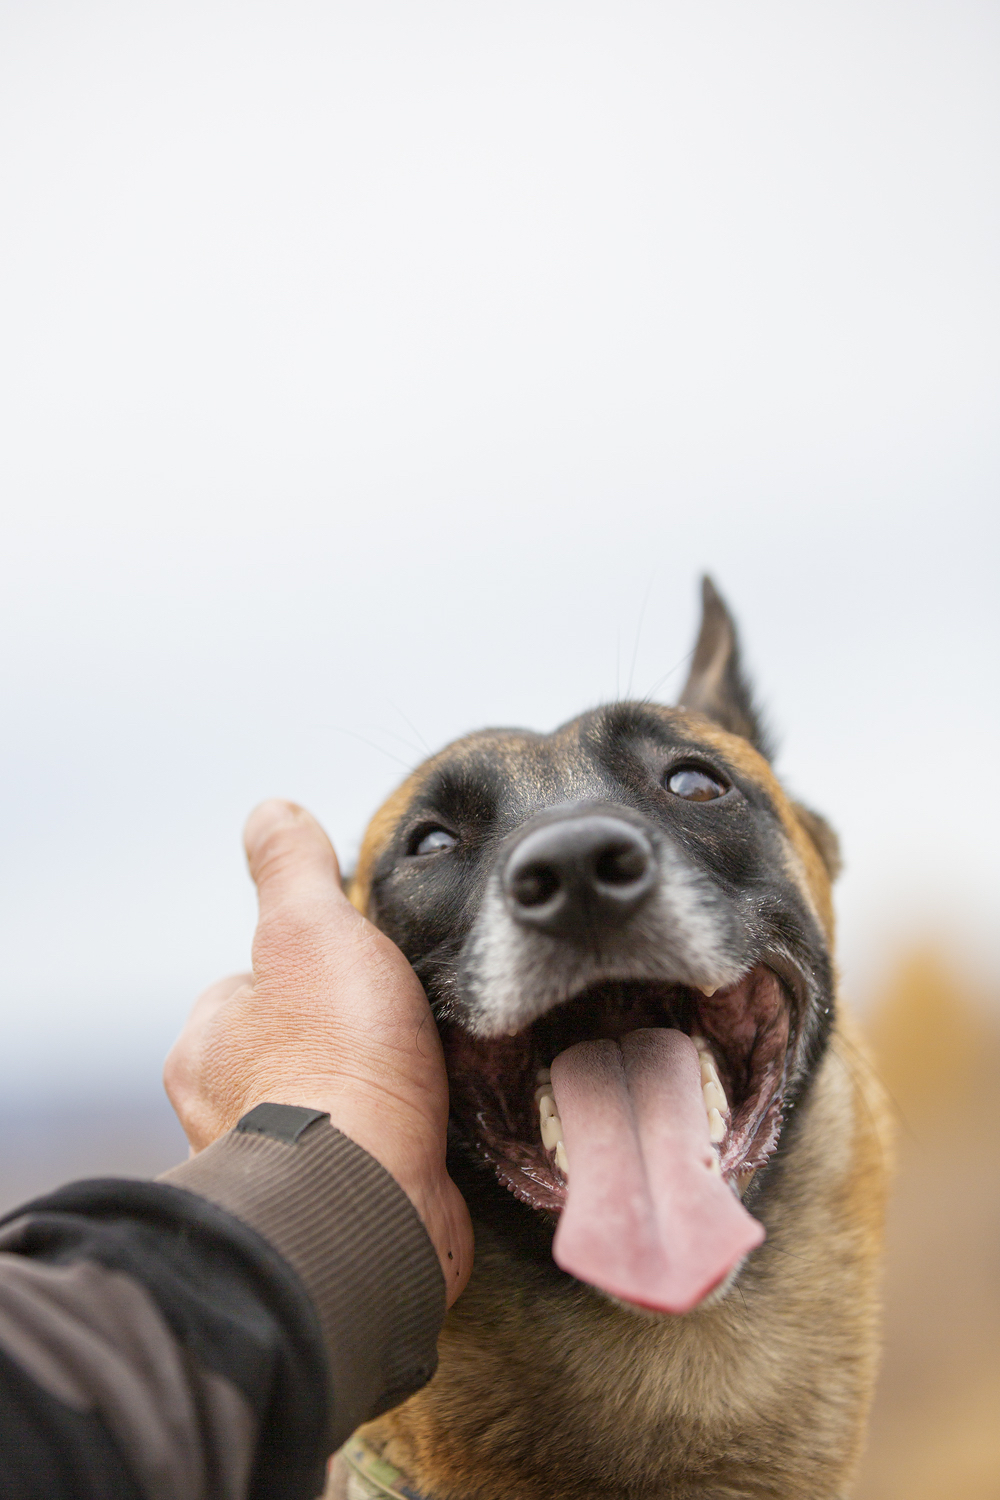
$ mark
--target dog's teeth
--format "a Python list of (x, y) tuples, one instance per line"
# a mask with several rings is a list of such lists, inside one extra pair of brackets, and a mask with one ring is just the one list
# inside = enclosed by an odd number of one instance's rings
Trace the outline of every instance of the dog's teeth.
[(752, 1181), (756, 1173), (756, 1168), (747, 1172), (737, 1174), (736, 1180), (737, 1190), (741, 1199), (744, 1196)]
[(698, 987), (706, 998), (711, 998), (716, 993), (718, 986), (700, 985)]
[(719, 1113), (724, 1115), (728, 1110), (728, 1102), (720, 1083), (715, 1079), (711, 1078), (703, 1083), (703, 1094), (706, 1110), (716, 1109)]
[(728, 1101), (708, 1042), (700, 1034), (692, 1033), (692, 1039), (698, 1052), (704, 1102), (708, 1119), (710, 1139), (713, 1144), (718, 1144), (724, 1139), (726, 1132), (725, 1116), (729, 1113)]
[(536, 1074), (536, 1083), (539, 1084), (549, 1083), (551, 1080), (551, 1070), (547, 1067), (540, 1067)]
[(717, 1080), (718, 1076), (713, 1052), (710, 1044), (705, 1037), (698, 1033), (692, 1032), (691, 1039), (696, 1048), (702, 1072), (703, 1081), (706, 1079), (706, 1072)]
[(541, 1138), (545, 1149), (555, 1151), (555, 1161), (564, 1175), (568, 1175), (568, 1166), (564, 1144), (562, 1138), (562, 1125), (557, 1110), (551, 1083), (542, 1083), (536, 1091), (535, 1095), (539, 1110)]
[(716, 1144), (724, 1138), (726, 1128), (724, 1118), (729, 1112), (728, 1101), (708, 1042), (700, 1034), (693, 1034), (692, 1039), (695, 1043), (699, 1059), (704, 1102), (709, 1122), (711, 1140)]

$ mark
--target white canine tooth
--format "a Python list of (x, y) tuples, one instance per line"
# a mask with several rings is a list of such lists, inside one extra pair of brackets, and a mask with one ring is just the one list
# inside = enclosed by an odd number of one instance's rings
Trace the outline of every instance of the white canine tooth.
[(703, 1083), (703, 1094), (706, 1110), (717, 1109), (721, 1115), (728, 1111), (728, 1102), (721, 1086), (716, 1080), (712, 1079)]
[(542, 1083), (536, 1089), (534, 1095), (536, 1103), (540, 1105), (541, 1100), (545, 1097), (554, 1098), (554, 1095), (551, 1083)]
[(721, 1086), (719, 1075), (713, 1060), (707, 1056), (702, 1058), (701, 1063), (701, 1078), (703, 1084), (713, 1083), (718, 1086)]
[(714, 1108), (708, 1110), (708, 1120), (710, 1141), (714, 1144), (718, 1144), (724, 1139), (726, 1132), (726, 1127), (724, 1119), (718, 1109)]
[(718, 986), (701, 985), (697, 986), (706, 998), (711, 998), (716, 993)]
[(556, 1143), (555, 1152), (555, 1162), (558, 1167), (564, 1176), (568, 1177), (568, 1159), (563, 1141), (561, 1139)]
[(756, 1174), (756, 1168), (749, 1171), (737, 1174), (736, 1180), (737, 1190), (741, 1199), (744, 1196), (747, 1190)]
[(703, 1078), (704, 1080), (707, 1071), (717, 1079), (717, 1073), (714, 1055), (710, 1043), (700, 1034), (692, 1033), (692, 1040), (696, 1047)]
[(557, 1117), (558, 1113), (555, 1103), (554, 1096), (551, 1092), (542, 1094), (538, 1101), (541, 1122), (544, 1123), (548, 1118)]
[(551, 1081), (551, 1072), (549, 1068), (545, 1067), (540, 1067), (536, 1074), (536, 1084), (543, 1084)]
[(552, 1113), (542, 1119), (541, 1124), (541, 1134), (544, 1147), (551, 1150), (561, 1141), (562, 1137), (561, 1121), (558, 1114)]

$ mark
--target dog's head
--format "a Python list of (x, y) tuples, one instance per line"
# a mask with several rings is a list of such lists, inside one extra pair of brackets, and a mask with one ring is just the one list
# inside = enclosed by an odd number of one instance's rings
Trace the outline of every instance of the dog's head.
[(403, 950), (427, 989), (442, 1034), (449, 1069), (454, 1130), (515, 1196), (542, 1214), (560, 1216), (554, 1252), (563, 1267), (626, 1301), (682, 1312), (727, 1277), (764, 1234), (739, 1203), (748, 1183), (776, 1148), (784, 1118), (803, 1093), (824, 1049), (832, 1019), (830, 882), (836, 866), (836, 840), (820, 818), (790, 801), (775, 779), (739, 661), (735, 630), (724, 605), (706, 579), (703, 622), (690, 675), (677, 709), (624, 701), (587, 713), (549, 735), (511, 730), (483, 730), (450, 746), (416, 770), (374, 818), (364, 842), (352, 892), (357, 903)]

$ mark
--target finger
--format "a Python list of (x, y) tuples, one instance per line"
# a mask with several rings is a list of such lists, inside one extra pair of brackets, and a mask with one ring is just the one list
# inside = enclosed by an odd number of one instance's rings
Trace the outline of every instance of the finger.
[(316, 898), (317, 894), (332, 897), (342, 893), (339, 865), (331, 843), (318, 822), (304, 808), (280, 799), (273, 799), (259, 805), (249, 817), (244, 832), (244, 841), (251, 875), (257, 887), (261, 919), (282, 905)]

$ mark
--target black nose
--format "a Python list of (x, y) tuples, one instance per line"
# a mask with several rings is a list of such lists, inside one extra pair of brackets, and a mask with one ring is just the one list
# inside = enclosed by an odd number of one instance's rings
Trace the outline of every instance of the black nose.
[(519, 922), (555, 936), (579, 939), (622, 924), (641, 906), (655, 887), (656, 865), (651, 844), (641, 832), (623, 820), (610, 815), (584, 814), (549, 823), (524, 837), (511, 852), (503, 872), (503, 886), (509, 908)]

